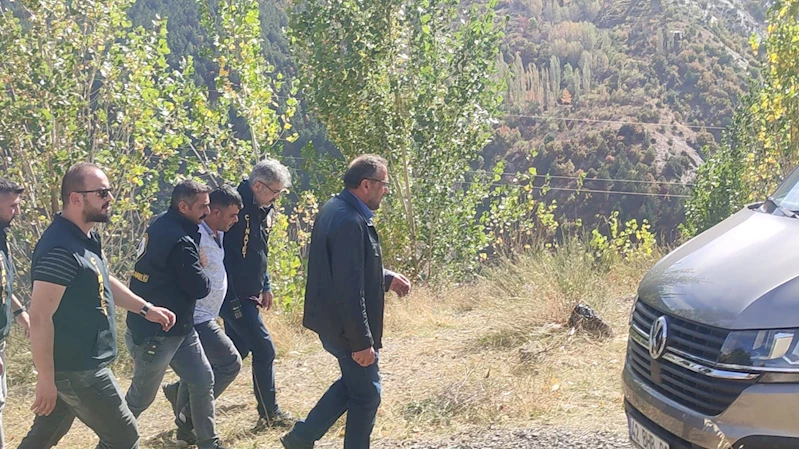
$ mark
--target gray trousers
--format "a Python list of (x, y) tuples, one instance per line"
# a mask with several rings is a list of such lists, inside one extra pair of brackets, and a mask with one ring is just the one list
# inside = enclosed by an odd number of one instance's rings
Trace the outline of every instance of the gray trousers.
[(219, 438), (215, 428), (215, 412), (213, 399), (214, 377), (211, 366), (205, 355), (197, 333), (193, 328), (187, 336), (153, 336), (136, 345), (130, 329), (126, 333), (126, 343), (134, 362), (134, 372), (132, 382), (125, 399), (133, 415), (137, 417), (152, 404), (157, 395), (167, 367), (170, 366), (181, 379), (187, 384), (193, 421), (197, 436), (198, 449), (214, 449), (218, 446)]
[(32, 428), (19, 447), (21, 449), (48, 449), (55, 445), (61, 437), (67, 433), (75, 417), (79, 419), (96, 433), (100, 439), (97, 449), (139, 449), (139, 437), (135, 418), (123, 400), (121, 390), (112, 372), (107, 367), (95, 370), (75, 372), (55, 372), (55, 382), (58, 393), (56, 407), (50, 415), (36, 417)]
[[(216, 321), (212, 320), (203, 323), (195, 324), (194, 328), (198, 334), (204, 352), (212, 368), (214, 377), (214, 386), (213, 390), (214, 398), (218, 398), (233, 381), (241, 370), (242, 362), (238, 351), (230, 339)], [(178, 393), (176, 407), (176, 417), (183, 416), (185, 422), (193, 422), (191, 413), (189, 387), (187, 383), (181, 380), (178, 384)]]

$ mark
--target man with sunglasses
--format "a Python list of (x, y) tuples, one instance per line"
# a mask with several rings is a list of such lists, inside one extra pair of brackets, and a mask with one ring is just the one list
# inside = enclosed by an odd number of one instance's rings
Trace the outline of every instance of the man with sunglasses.
[(155, 327), (135, 313), (128, 313), (125, 341), (134, 362), (133, 378), (125, 399), (136, 418), (153, 403), (167, 368), (171, 367), (188, 388), (190, 410), (199, 449), (221, 449), (216, 427), (213, 390), (214, 382), (213, 372), (194, 326), (194, 313), (197, 301), (211, 294), (211, 283), (204, 269), (198, 246), (201, 239), (199, 226), (210, 212), (210, 189), (207, 185), (191, 180), (185, 180), (175, 186), (167, 212), (158, 217), (148, 228), (140, 245), (130, 284), (133, 291), (155, 304), (168, 307), (176, 313), (176, 324), (169, 332)]
[(276, 353), (274, 344), (259, 313), (258, 306), (268, 310), (272, 307), (273, 298), (267, 269), (268, 237), (275, 211), (273, 203), (291, 183), (291, 176), (287, 168), (275, 160), (267, 159), (255, 165), (248, 179), (240, 183), (238, 191), (243, 201), (243, 207), (239, 213), (239, 221), (225, 234), (224, 243), (226, 268), (229, 282), (228, 293), (220, 313), (224, 321), (226, 334), (231, 338), (243, 359), (252, 353), (252, 376), (259, 420), (255, 427), (256, 431), (275, 426), (291, 426), (291, 416), (280, 409), (277, 403), (273, 366)]
[[(167, 309), (153, 306), (132, 292), (109, 272), (99, 235), (92, 230), (95, 224), (108, 222), (113, 197), (106, 174), (95, 164), (81, 163), (69, 169), (63, 179), (61, 189), (63, 210), (43, 234), (34, 251), (31, 270), (33, 283), (30, 312), (31, 324), (31, 347), (38, 376), (35, 402), (31, 408), (38, 416), (33, 426), (42, 425), (57, 438), (58, 421), (69, 424), (75, 415), (100, 437), (99, 447), (112, 449), (136, 449), (140, 443), (135, 419), (122, 396), (119, 386), (108, 366), (117, 356), (115, 309), (116, 305), (136, 314), (166, 332), (175, 324), (175, 315)], [(46, 418), (55, 411), (54, 418)]]

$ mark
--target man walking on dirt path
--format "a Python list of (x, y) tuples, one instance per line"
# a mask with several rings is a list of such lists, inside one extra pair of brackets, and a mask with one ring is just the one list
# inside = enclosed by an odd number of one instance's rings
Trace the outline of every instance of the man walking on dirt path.
[[(238, 214), (242, 206), (241, 197), (235, 189), (228, 185), (223, 185), (210, 193), (210, 213), (200, 225), (200, 256), (205, 262), (203, 269), (211, 282), (211, 292), (204, 298), (197, 301), (194, 313), (194, 327), (198, 335), (204, 352), (212, 368), (214, 376), (214, 401), (218, 398), (236, 377), (240, 371), (242, 363), (239, 353), (233, 343), (216, 321), (228, 288), (228, 282), (224, 264), (224, 235), (238, 219)], [(177, 442), (181, 445), (192, 445), (197, 443), (192, 419), (188, 386), (183, 380), (163, 386), (164, 394), (172, 405), (176, 417), (177, 431)]]
[(272, 306), (273, 298), (267, 267), (269, 233), (275, 213), (274, 203), (291, 183), (291, 175), (287, 168), (275, 160), (267, 159), (255, 165), (248, 179), (239, 183), (238, 190), (243, 202), (238, 221), (225, 235), (224, 243), (225, 261), (229, 284), (228, 294), (219, 314), (224, 319), (225, 331), (235, 345), (243, 359), (252, 353), (252, 380), (259, 418), (253, 430), (257, 432), (271, 427), (289, 427), (293, 422), (291, 415), (280, 409), (277, 402), (274, 369), (276, 350), (271, 337), (260, 315), (259, 307), (269, 310)]
[(31, 408), (39, 416), (49, 416), (59, 404), (70, 410), (61, 417), (71, 420), (75, 415), (100, 437), (99, 449), (136, 449), (139, 445), (139, 435), (135, 419), (124, 399), (117, 381), (108, 366), (117, 356), (115, 305), (138, 314), (166, 332), (175, 324), (175, 315), (169, 310), (153, 306), (132, 292), (109, 272), (99, 235), (92, 230), (95, 224), (110, 220), (110, 207), (113, 197), (107, 176), (95, 164), (81, 163), (69, 169), (63, 179), (61, 189), (63, 210), (43, 234), (34, 251), (31, 270), (33, 282), (30, 313), (31, 321), (31, 347), (38, 376), (35, 402)]
[(374, 211), (378, 209), (384, 196), (389, 192), (389, 175), (386, 159), (372, 155), (363, 155), (351, 162), (344, 176), (345, 190), (324, 205), (316, 218), (311, 238), (303, 322), (304, 326), (318, 333), (323, 347), (338, 360), (341, 376), (325, 393), (304, 421), (298, 421), (290, 432), (280, 439), (285, 449), (310, 449), (346, 411), (347, 417), (344, 441), (344, 449), (368, 449), (378, 407), (381, 400), (381, 381), (378, 368), (379, 350), (382, 346), (385, 292), (391, 290), (403, 297), (410, 292), (410, 282), (402, 275), (383, 268), (381, 247), (373, 221)]

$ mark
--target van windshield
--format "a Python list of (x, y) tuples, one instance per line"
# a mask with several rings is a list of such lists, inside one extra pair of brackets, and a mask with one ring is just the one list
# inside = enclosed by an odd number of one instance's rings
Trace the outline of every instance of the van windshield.
[(778, 206), (793, 212), (799, 212), (799, 169), (795, 169), (783, 182), (771, 197), (777, 204)]

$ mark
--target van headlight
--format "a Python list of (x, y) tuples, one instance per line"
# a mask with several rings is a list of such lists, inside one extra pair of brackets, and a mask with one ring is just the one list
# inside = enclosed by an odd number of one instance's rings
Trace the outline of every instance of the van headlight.
[(785, 372), (799, 373), (799, 329), (787, 329), (785, 330), (770, 330), (734, 331), (730, 332), (722, 346), (719, 364), (732, 368), (752, 367), (754, 371)]

